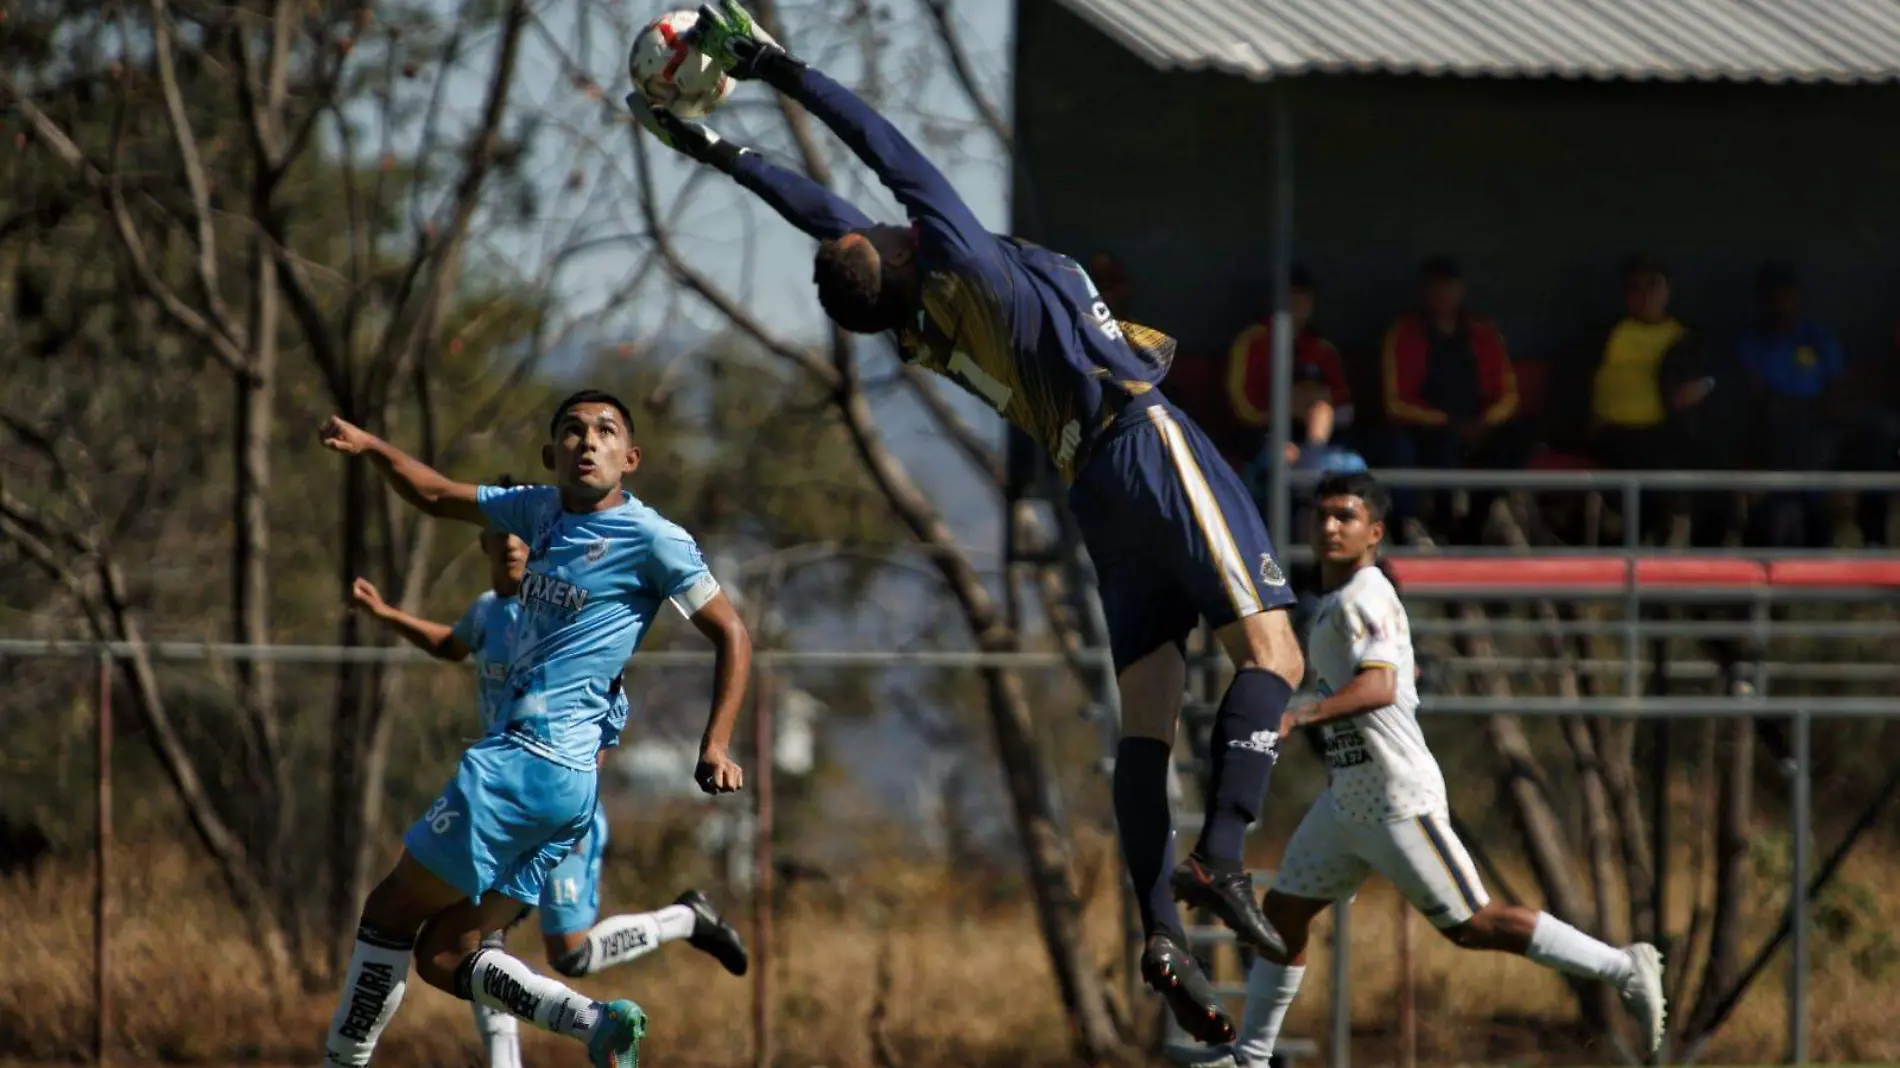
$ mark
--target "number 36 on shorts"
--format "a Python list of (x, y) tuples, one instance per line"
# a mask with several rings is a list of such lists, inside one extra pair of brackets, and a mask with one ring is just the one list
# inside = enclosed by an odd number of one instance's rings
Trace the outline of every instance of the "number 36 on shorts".
[(448, 808), (447, 798), (438, 797), (424, 815), (424, 820), (434, 834), (441, 834), (447, 832), (455, 819), (462, 815), (459, 811)]

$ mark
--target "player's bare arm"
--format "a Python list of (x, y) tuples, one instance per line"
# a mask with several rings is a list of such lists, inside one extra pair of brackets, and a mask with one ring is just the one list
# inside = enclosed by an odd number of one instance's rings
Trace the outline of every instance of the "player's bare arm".
[(714, 644), (716, 652), (713, 703), (702, 740), (695, 778), (701, 789), (710, 794), (734, 793), (743, 787), (743, 770), (730, 756), (730, 743), (749, 678), (752, 650), (749, 632), (730, 600), (723, 592), (718, 592), (690, 617), (694, 626)]
[(1284, 714), (1280, 734), (1285, 735), (1295, 729), (1315, 726), (1368, 713), (1395, 704), (1397, 692), (1396, 673), (1390, 665), (1369, 664), (1361, 667), (1349, 684), (1336, 693), (1309, 704), (1289, 708)]
[(366, 579), (358, 577), (352, 585), (352, 605), (374, 618), (392, 632), (436, 659), (453, 662), (464, 661), (471, 653), (470, 647), (454, 634), (451, 626), (414, 616), (385, 601), (375, 586)]
[(343, 455), (365, 458), (375, 466), (384, 479), (407, 503), (429, 515), (484, 526), (488, 522), (478, 504), (475, 485), (451, 480), (393, 445), (333, 414), (320, 429), (319, 436), (324, 446)]

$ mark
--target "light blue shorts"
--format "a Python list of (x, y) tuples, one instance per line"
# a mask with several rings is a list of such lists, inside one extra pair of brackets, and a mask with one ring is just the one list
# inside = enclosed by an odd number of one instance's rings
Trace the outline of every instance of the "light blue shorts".
[(466, 751), (452, 780), (403, 838), (407, 849), (423, 866), (477, 902), (491, 890), (531, 906), (540, 903), (549, 874), (587, 833), (596, 810), (598, 777), (594, 770), (574, 770), (524, 750), (501, 734), (483, 739)]
[(538, 904), (541, 928), (545, 934), (562, 935), (589, 929), (594, 925), (599, 913), (602, 862), (609, 835), (604, 807), (596, 806), (595, 814), (587, 833), (549, 874)]

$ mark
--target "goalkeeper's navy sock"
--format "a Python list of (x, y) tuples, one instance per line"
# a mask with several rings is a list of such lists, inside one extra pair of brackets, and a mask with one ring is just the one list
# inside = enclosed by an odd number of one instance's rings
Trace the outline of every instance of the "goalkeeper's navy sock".
[(1120, 740), (1114, 767), (1112, 793), (1123, 855), (1131, 877), (1144, 935), (1166, 932), (1180, 939), (1182, 926), (1169, 881), (1172, 862), (1170, 843), (1172, 833), (1167, 781), (1172, 746), (1154, 738), (1131, 737)]
[(1278, 675), (1259, 667), (1237, 671), (1216, 713), (1209, 751), (1210, 776), (1206, 800), (1206, 820), (1194, 854), (1222, 871), (1238, 870), (1243, 860), (1244, 837), (1248, 826), (1258, 818), (1278, 755), (1280, 722), (1292, 693), (1291, 685)]

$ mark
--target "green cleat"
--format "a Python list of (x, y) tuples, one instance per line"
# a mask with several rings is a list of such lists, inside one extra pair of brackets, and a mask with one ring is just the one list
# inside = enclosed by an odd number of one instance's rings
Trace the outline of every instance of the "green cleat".
[(592, 1068), (638, 1068), (638, 1045), (645, 1036), (648, 1021), (645, 1012), (633, 1001), (623, 999), (598, 1003), (600, 1018), (587, 1043)]

